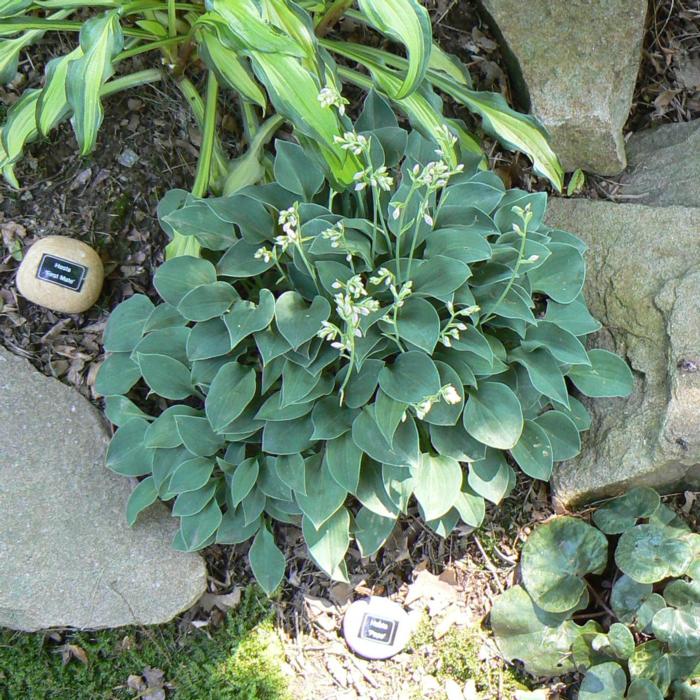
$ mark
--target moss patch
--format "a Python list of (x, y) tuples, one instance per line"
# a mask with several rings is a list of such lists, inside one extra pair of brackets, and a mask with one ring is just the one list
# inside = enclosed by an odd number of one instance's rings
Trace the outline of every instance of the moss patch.
[(434, 640), (434, 628), (426, 615), (411, 639), (410, 647), (416, 655), (418, 663), (426, 673), (433, 675), (442, 683), (451, 678), (461, 686), (469, 681), (473, 681), (480, 696), (486, 698), (513, 698), (516, 690), (527, 690), (528, 686), (523, 677), (492, 653), (488, 645), (489, 639), (488, 633), (477, 627), (454, 627), (439, 640)]
[[(272, 624), (273, 610), (258, 588), (248, 587), (238, 608), (229, 613), (224, 623), (209, 637), (204, 630), (182, 632), (176, 623), (150, 628), (124, 628), (94, 632), (78, 632), (65, 635), (59, 643), (44, 634), (28, 634), (0, 631), (0, 699), (7, 700), (119, 700), (140, 696), (126, 684), (130, 676), (140, 676), (149, 668), (162, 670), (165, 696), (169, 700), (288, 700), (286, 682), (282, 673), (283, 650)], [(73, 645), (78, 655), (83, 651), (87, 660), (86, 664), (79, 660), (67, 645)], [(71, 657), (64, 665), (65, 655)]]

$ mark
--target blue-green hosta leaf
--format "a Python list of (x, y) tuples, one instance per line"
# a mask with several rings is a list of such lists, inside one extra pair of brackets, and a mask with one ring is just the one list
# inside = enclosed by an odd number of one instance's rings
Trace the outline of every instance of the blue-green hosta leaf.
[(164, 262), (157, 270), (154, 277), (154, 286), (163, 300), (176, 307), (188, 292), (201, 285), (217, 282), (216, 270), (211, 262), (204, 259), (190, 256), (180, 256)]
[(527, 352), (520, 346), (511, 351), (509, 356), (511, 360), (524, 366), (528, 373), (532, 385), (545, 396), (569, 408), (568, 392), (564, 377), (557, 361), (549, 351), (542, 347)]
[(430, 432), (431, 441), (434, 448), (441, 455), (451, 457), (462, 462), (474, 462), (484, 458), (486, 451), (486, 446), (469, 435), (461, 424), (454, 426), (442, 426), (430, 425)]
[(571, 652), (571, 647), (583, 629), (568, 619), (569, 613), (557, 614), (547, 612), (539, 608), (521, 586), (515, 585), (497, 598), (490, 614), (491, 626), (498, 646), (504, 658), (509, 661), (518, 660), (523, 662), (527, 671), (538, 676), (552, 676), (565, 674), (574, 670), (574, 664)]
[(397, 401), (387, 395), (381, 388), (377, 393), (374, 408), (374, 414), (375, 420), (380, 431), (390, 447), (393, 445), (393, 441), (394, 435), (408, 407), (405, 403)]
[(536, 418), (534, 422), (546, 431), (552, 447), (554, 461), (562, 461), (573, 458), (579, 453), (581, 446), (580, 436), (576, 425), (570, 417), (561, 411), (548, 411)]
[(621, 666), (614, 662), (607, 662), (592, 667), (585, 673), (579, 692), (579, 700), (624, 700), (627, 686), (627, 675)]
[(137, 294), (118, 305), (111, 313), (104, 332), (103, 343), (106, 352), (131, 352), (142, 338), (145, 324), (154, 309), (154, 305), (146, 296)]
[(349, 530), (350, 526), (350, 514), (346, 508), (341, 507), (333, 515), (317, 528), (306, 516), (302, 520), (302, 531), (310, 554), (315, 563), (328, 575), (332, 576), (344, 558), (348, 548), (350, 540)]
[(326, 442), (325, 460), (328, 470), (335, 481), (348, 492), (354, 493), (357, 489), (360, 475), (360, 471), (363, 452), (354, 442), (350, 433), (347, 432), (342, 436)]
[(576, 336), (584, 336), (594, 332), (600, 329), (601, 324), (593, 318), (588, 310), (581, 294), (571, 302), (566, 304), (560, 304), (548, 299), (546, 312), (544, 320), (553, 323)]
[(218, 371), (211, 384), (205, 402), (206, 415), (214, 431), (220, 432), (240, 415), (254, 397), (256, 389), (256, 374), (253, 368), (244, 366), (236, 362), (226, 364)]
[(37, 125), (39, 133), (45, 136), (69, 114), (71, 109), (67, 99), (66, 84), (68, 69), (72, 62), (83, 57), (83, 49), (79, 46), (68, 54), (52, 59), (45, 67), (45, 82), (37, 107)]
[(400, 424), (394, 436), (393, 445), (389, 445), (379, 428), (373, 415), (375, 408), (366, 406), (353, 422), (352, 431), (352, 438), (355, 444), (370, 457), (381, 463), (401, 467), (406, 467), (418, 463), (420, 457), (418, 432), (413, 418), (408, 416), (406, 420)]
[(275, 143), (276, 156), (274, 162), (274, 170), (275, 180), (287, 190), (304, 197), (309, 202), (324, 184), (324, 176), (321, 170), (299, 145), (277, 139)]
[(535, 528), (523, 548), (521, 566), (523, 584), (538, 606), (550, 612), (560, 613), (573, 608), (586, 590), (586, 584), (582, 577), (589, 573), (601, 574), (607, 563), (607, 540), (603, 534), (580, 519), (567, 516), (561, 516)]
[(500, 449), (511, 449), (517, 444), (524, 426), (522, 411), (518, 398), (507, 385), (496, 382), (484, 382), (477, 390), (470, 390), (463, 416), (464, 426), (468, 433), (481, 442), (488, 446)]
[(657, 510), (660, 504), (660, 498), (657, 492), (648, 487), (636, 487), (625, 494), (604, 504), (593, 513), (593, 520), (597, 527), (606, 534), (613, 535), (621, 534), (628, 529), (635, 526), (639, 518), (648, 518)]
[(106, 467), (115, 472), (127, 476), (143, 476), (151, 473), (155, 451), (144, 446), (144, 436), (149, 424), (145, 419), (135, 418), (126, 423), (117, 430), (111, 441), (106, 454)]
[(184, 461), (174, 470), (170, 480), (169, 489), (172, 493), (179, 493), (197, 490), (203, 487), (209, 482), (215, 466), (214, 460), (201, 457), (197, 457), (192, 459)]
[(105, 400), (105, 414), (108, 420), (119, 428), (133, 418), (141, 418), (150, 420), (151, 416), (145, 414), (142, 410), (126, 397), (115, 395), (113, 396), (107, 396)]
[(189, 369), (179, 361), (165, 355), (153, 354), (137, 354), (136, 358), (142, 375), (149, 388), (158, 395), (168, 399), (177, 400), (185, 399), (193, 393)]
[(286, 455), (278, 456), (276, 460), (275, 467), (277, 474), (281, 481), (291, 488), (295, 492), (306, 496), (306, 488), (305, 463), (303, 459), (299, 454), (294, 455)]
[(103, 117), (100, 93), (103, 85), (114, 72), (112, 61), (123, 48), (123, 36), (118, 11), (113, 10), (85, 21), (80, 32), (80, 45), (84, 55), (70, 63), (67, 71), (66, 94), (68, 102), (73, 111), (71, 123), (81, 150), (81, 155), (86, 155), (94, 149), (98, 133)]
[(223, 320), (228, 328), (232, 347), (253, 333), (263, 330), (269, 326), (275, 314), (275, 300), (273, 294), (266, 288), (260, 290), (258, 306), (251, 301), (245, 300), (236, 301), (230, 311), (223, 316)]
[(322, 327), (322, 323), (328, 319), (331, 310), (329, 302), (323, 297), (317, 295), (309, 306), (297, 292), (289, 291), (284, 293), (277, 298), (274, 311), (276, 323), (280, 332), (289, 343), (292, 348), (296, 350), (304, 343), (313, 338)]
[(656, 638), (668, 645), (671, 653), (681, 656), (691, 656), (696, 657), (700, 655), (700, 605), (695, 605), (679, 610), (671, 608), (665, 608), (656, 613), (652, 621), (652, 630)]
[[(208, 361), (217, 362), (233, 348), (231, 343), (229, 331), (222, 319), (210, 319), (212, 320), (195, 324), (189, 335), (186, 348), (188, 358), (193, 364), (193, 383), (200, 383), (195, 381), (195, 372), (198, 362)], [(209, 383), (213, 377), (212, 375), (205, 383)], [(200, 370), (205, 365), (199, 364)], [(179, 260), (179, 257), (172, 260)]]
[(679, 538), (672, 532), (668, 532), (661, 526), (650, 524), (643, 524), (628, 529), (620, 536), (615, 554), (616, 565), (625, 573), (639, 583), (654, 583), (670, 576), (682, 576), (693, 561), (693, 550), (689, 543)]
[(239, 296), (231, 284), (224, 282), (214, 282), (196, 287), (184, 296), (177, 307), (178, 312), (189, 321), (206, 321), (220, 316), (226, 312)]
[(527, 419), (524, 423), (523, 431), (518, 442), (511, 450), (511, 454), (523, 472), (533, 478), (548, 481), (551, 475), (553, 466), (553, 450), (548, 435), (540, 425)]
[(545, 348), (560, 362), (567, 364), (577, 364), (590, 365), (590, 360), (583, 345), (576, 336), (555, 323), (547, 321), (539, 321), (537, 326), (530, 326), (522, 345), (523, 350), (530, 351), (539, 348)]
[(222, 521), (222, 512), (216, 500), (212, 499), (201, 511), (194, 515), (181, 518), (180, 534), (184, 545), (187, 551), (195, 551), (205, 546), (211, 542), (213, 537)]
[(433, 396), (439, 392), (441, 387), (438, 369), (432, 359), (423, 352), (415, 350), (399, 354), (393, 364), (383, 368), (379, 374), (379, 384), (382, 391), (396, 401), (409, 404), (419, 403), (429, 397)]
[(441, 256), (452, 258), (465, 264), (489, 259), (492, 252), (490, 244), (482, 234), (465, 226), (452, 226), (448, 228), (442, 228), (432, 231), (426, 242), (426, 257)]
[[(425, 524), (442, 538), (446, 538), (450, 536), (457, 525), (460, 518), (459, 514), (455, 508), (452, 508), (449, 512), (438, 518), (431, 520), (426, 519)], [(423, 518), (422, 509), (419, 504), (419, 511)]]
[(132, 361), (128, 353), (124, 352), (111, 353), (100, 366), (95, 383), (95, 392), (102, 396), (108, 396), (120, 394), (126, 394), (141, 376), (139, 365)]
[(338, 397), (332, 396), (328, 396), (314, 403), (312, 414), (312, 420), (314, 427), (313, 440), (333, 440), (350, 431), (357, 412), (339, 405)]
[(572, 367), (567, 375), (580, 391), (587, 396), (594, 397), (626, 397), (634, 390), (634, 379), (630, 368), (623, 359), (611, 352), (601, 349), (595, 349), (588, 352), (591, 366), (577, 365)]
[(224, 445), (224, 438), (220, 435), (213, 433), (209, 422), (205, 417), (182, 415), (175, 415), (175, 421), (177, 430), (180, 435), (182, 442), (189, 451), (198, 456), (208, 457), (217, 453)]
[(551, 254), (544, 264), (529, 272), (528, 276), (533, 290), (545, 294), (555, 302), (566, 304), (573, 302), (579, 295), (583, 287), (586, 270), (585, 262), (580, 252), (571, 245), (551, 242), (546, 246), (550, 249)]
[(156, 501), (158, 497), (158, 492), (154, 484), (153, 476), (150, 476), (140, 482), (131, 493), (128, 500), (126, 508), (126, 516), (127, 522), (130, 527), (135, 524), (139, 513), (146, 509)]
[(396, 325), (396, 329), (400, 338), (408, 343), (430, 354), (434, 351), (440, 332), (440, 318), (434, 306), (426, 300), (417, 296), (411, 296), (404, 304), (399, 311)]
[(485, 500), (480, 496), (467, 484), (463, 484), (462, 488), (454, 504), (454, 508), (458, 513), (463, 522), (474, 528), (479, 527), (483, 521), (485, 516)]
[(431, 455), (423, 453), (421, 457), (420, 463), (412, 466), (410, 471), (413, 477), (414, 494), (423, 511), (426, 520), (431, 520), (441, 517), (451, 509), (460, 493), (463, 477), (461, 465), (454, 459), (437, 455)]
[(276, 545), (273, 536), (266, 526), (259, 529), (251, 546), (248, 556), (251, 567), (256, 580), (268, 596), (276, 590), (283, 579), (286, 563), (284, 555)]
[(343, 504), (347, 495), (346, 489), (339, 485), (328, 468), (326, 461), (317, 456), (315, 456), (306, 460), (305, 479), (306, 495), (296, 491), (296, 499), (299, 506), (308, 520), (313, 524), (315, 528), (320, 528)]
[(416, 0), (359, 0), (359, 7), (374, 28), (394, 40), (404, 45), (408, 54), (409, 64), (403, 83), (398, 91), (390, 97), (401, 99), (412, 93), (422, 82), (429, 64), (432, 46), (432, 34), (430, 18), (426, 9)]
[(278, 455), (289, 455), (301, 452), (311, 446), (311, 437), (313, 433), (313, 424), (308, 414), (299, 418), (285, 421), (267, 421), (263, 429), (263, 450), (269, 454)]
[(172, 512), (173, 516), (188, 516), (195, 515), (203, 510), (213, 498), (217, 488), (217, 480), (210, 480), (207, 484), (195, 490), (180, 493), (174, 503)]
[(16, 77), (20, 51), (25, 47), (29, 45), (43, 36), (44, 32), (40, 30), (31, 30), (23, 33), (18, 37), (3, 39), (0, 43), (0, 83), (6, 84), (12, 81)]
[(487, 448), (484, 458), (469, 464), (468, 485), (477, 494), (495, 504), (499, 504), (510, 492), (515, 484), (515, 473), (506, 461), (503, 453), (497, 449)]
[(355, 526), (354, 535), (362, 557), (368, 557), (374, 554), (381, 548), (393, 531), (396, 524), (396, 518), (383, 516), (376, 513), (363, 506), (358, 512), (355, 517)]
[(194, 416), (201, 415), (201, 412), (187, 405), (176, 405), (168, 408), (160, 414), (156, 420), (152, 422), (146, 431), (144, 437), (144, 442), (147, 447), (165, 449), (177, 447), (182, 444), (182, 440), (177, 429), (175, 418), (178, 415), (189, 415)]

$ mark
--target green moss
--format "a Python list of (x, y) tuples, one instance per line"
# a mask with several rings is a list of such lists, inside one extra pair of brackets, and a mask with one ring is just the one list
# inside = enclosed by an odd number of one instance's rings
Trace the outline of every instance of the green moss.
[[(129, 675), (141, 675), (148, 666), (163, 670), (168, 700), (286, 700), (288, 696), (281, 669), (282, 647), (272, 627), (272, 608), (257, 588), (249, 587), (240, 605), (228, 615), (224, 624), (209, 636), (204, 630), (182, 632), (176, 623), (150, 628), (125, 628), (88, 633), (76, 632), (65, 637), (60, 644), (52, 641), (45, 634), (26, 634), (0, 631), (0, 700), (120, 700), (136, 696), (126, 685)], [(87, 666), (74, 658), (64, 666), (61, 651), (67, 643), (85, 650), (88, 661)]]
[(434, 640), (433, 627), (426, 615), (412, 638), (410, 644), (424, 672), (434, 675), (441, 683), (450, 678), (462, 686), (469, 680), (473, 680), (481, 697), (488, 698), (506, 697), (511, 698), (516, 690), (525, 690), (529, 687), (524, 682), (524, 678), (498, 658), (490, 658), (490, 654), (482, 655), (482, 650), (488, 639), (488, 633), (477, 627), (452, 627), (448, 633), (439, 640)]

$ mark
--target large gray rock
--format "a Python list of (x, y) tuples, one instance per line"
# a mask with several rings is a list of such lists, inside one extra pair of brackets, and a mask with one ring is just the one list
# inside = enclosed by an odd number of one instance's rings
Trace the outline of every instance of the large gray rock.
[(621, 179), (623, 186), (622, 193), (627, 196), (634, 196), (634, 202), (660, 206), (680, 205), (685, 206), (700, 207), (700, 123), (700, 119), (689, 122), (669, 124), (636, 133), (628, 141), (627, 149), (629, 166)]
[(586, 435), (580, 457), (559, 467), (553, 477), (555, 500), (565, 506), (621, 492), (634, 485), (645, 484), (665, 489), (678, 484), (700, 486), (700, 209), (677, 207), (655, 208), (639, 205), (559, 199), (550, 201), (548, 224), (575, 232), (590, 246), (587, 257), (588, 271), (585, 294), (593, 314), (603, 323), (604, 329), (593, 339), (594, 344), (616, 351), (628, 360), (636, 376), (636, 391), (627, 399), (595, 400), (587, 403), (593, 415), (593, 426)]
[(623, 170), (626, 163), (622, 129), (629, 113), (639, 66), (647, 5), (644, 0), (482, 0), (482, 4), (493, 20), (509, 51), (516, 90), (529, 96), (531, 112), (541, 120), (550, 133), (552, 146), (559, 156), (566, 171), (578, 168), (604, 175), (614, 175)]
[(98, 412), (74, 390), (37, 372), (25, 361), (0, 348), (0, 518), (0, 626), (30, 631), (52, 627), (98, 628), (165, 622), (193, 604), (205, 590), (206, 574), (202, 559), (198, 555), (175, 552), (169, 547), (177, 525), (163, 506), (152, 507), (132, 530), (125, 523), (124, 507), (131, 488), (127, 479), (112, 474), (102, 465), (109, 434)]

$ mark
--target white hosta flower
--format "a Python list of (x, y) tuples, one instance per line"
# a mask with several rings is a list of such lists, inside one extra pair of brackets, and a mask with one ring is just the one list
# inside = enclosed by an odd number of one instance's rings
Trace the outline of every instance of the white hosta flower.
[(341, 221), (332, 227), (322, 232), (321, 235), (324, 239), (331, 240), (331, 248), (338, 248), (345, 243), (345, 231), (343, 222)]
[(264, 263), (268, 263), (274, 258), (274, 252), (265, 247), (261, 247), (255, 252), (254, 257), (256, 259), (263, 259)]
[(345, 105), (349, 104), (349, 101), (342, 96), (335, 86), (328, 86), (319, 91), (318, 100), (323, 107), (329, 107), (333, 106), (337, 108), (340, 115), (345, 115)]
[(369, 143), (366, 137), (355, 132), (348, 131), (342, 136), (335, 135), (334, 142), (340, 145), (342, 149), (351, 151), (354, 155), (358, 156), (367, 151), (369, 147)]
[(453, 385), (449, 384), (442, 387), (441, 392), (442, 397), (448, 404), (455, 405), (461, 403), (461, 396)]
[(376, 276), (370, 277), (369, 281), (372, 285), (379, 286), (384, 283), (388, 286), (393, 283), (395, 277), (393, 273), (385, 267), (382, 267), (377, 270)]
[(389, 175), (385, 166), (382, 166), (374, 172), (371, 181), (372, 185), (384, 191), (390, 191), (390, 190), (394, 183), (394, 179)]
[(431, 409), (433, 405), (434, 401), (431, 397), (415, 405), (416, 415), (419, 419), (423, 419)]

